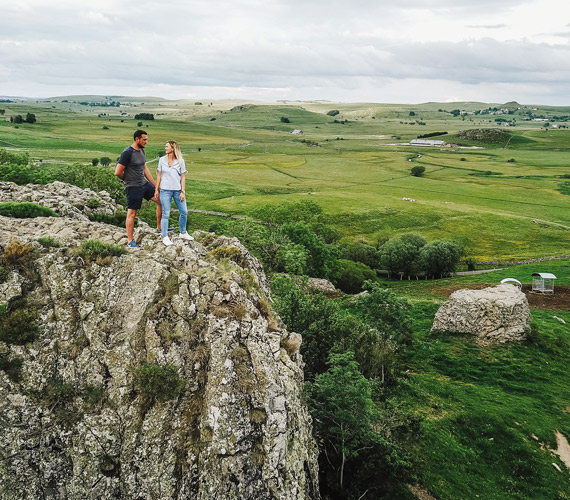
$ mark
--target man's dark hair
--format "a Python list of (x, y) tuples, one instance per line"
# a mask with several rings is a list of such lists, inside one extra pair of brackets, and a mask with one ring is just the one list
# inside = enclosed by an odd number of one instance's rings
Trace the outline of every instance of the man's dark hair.
[(148, 135), (146, 131), (139, 129), (134, 132), (133, 139), (136, 140), (136, 139), (141, 137), (144, 135)]

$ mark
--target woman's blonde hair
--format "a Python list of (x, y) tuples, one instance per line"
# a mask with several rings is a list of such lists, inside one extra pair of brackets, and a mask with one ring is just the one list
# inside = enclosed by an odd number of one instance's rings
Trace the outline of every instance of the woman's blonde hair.
[(178, 161), (180, 164), (183, 160), (183, 157), (181, 151), (181, 150), (177, 142), (173, 140), (170, 140), (166, 143), (170, 144), (173, 149), (173, 150), (175, 157)]

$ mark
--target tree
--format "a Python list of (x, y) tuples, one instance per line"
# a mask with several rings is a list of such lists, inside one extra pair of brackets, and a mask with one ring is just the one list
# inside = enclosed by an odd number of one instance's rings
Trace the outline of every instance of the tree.
[(102, 157), (100, 160), (102, 166), (106, 166), (110, 165), (111, 161), (111, 159), (107, 157)]
[(421, 249), (419, 259), (421, 268), (429, 275), (443, 277), (454, 273), (456, 267), (462, 255), (462, 251), (458, 244), (448, 241), (434, 241), (427, 244)]
[(14, 123), (20, 124), (24, 121), (21, 115), (16, 115), (16, 116), (11, 118), (11, 121)]
[(419, 254), (418, 245), (413, 242), (400, 238), (388, 240), (378, 251), (381, 267), (387, 270), (391, 273), (401, 273), (401, 279), (404, 276), (409, 276), (417, 272), (417, 262)]
[(411, 175), (414, 176), (418, 177), (423, 175), (422, 174), (425, 172), (425, 167), (421, 166), (413, 166), (411, 170)]
[(27, 113), (25, 121), (28, 123), (32, 124), (36, 122), (36, 118), (35, 114), (29, 113)]
[(290, 122), (289, 118), (285, 117), (281, 117), (280, 120), (283, 123), (290, 123)]
[(344, 471), (347, 461), (358, 457), (359, 453), (369, 446), (373, 440), (374, 434), (372, 427), (376, 414), (371, 388), (367, 379), (359, 371), (353, 352), (349, 351), (345, 353), (330, 356), (330, 368), (327, 372), (317, 376), (309, 390), (310, 395), (309, 404), (315, 423), (315, 433), (332, 465), (338, 472), (338, 484), (341, 490), (345, 487)]
[(4, 115), (5, 113), (5, 109), (0, 109), (0, 115)]
[(327, 115), (332, 117), (336, 116), (341, 113), (340, 112), (339, 110), (332, 110), (327, 112)]
[(94, 158), (91, 160), (93, 167), (94, 165), (94, 167), (98, 165), (99, 161), (99, 159), (98, 158)]

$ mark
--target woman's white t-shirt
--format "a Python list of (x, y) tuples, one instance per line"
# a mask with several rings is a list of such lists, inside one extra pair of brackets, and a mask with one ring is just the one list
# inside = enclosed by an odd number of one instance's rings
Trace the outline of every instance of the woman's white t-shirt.
[(181, 190), (181, 181), (180, 179), (182, 174), (186, 172), (184, 159), (180, 163), (176, 158), (171, 166), (168, 165), (168, 161), (166, 156), (161, 156), (158, 163), (157, 172), (161, 172), (161, 178), (160, 189), (169, 190)]

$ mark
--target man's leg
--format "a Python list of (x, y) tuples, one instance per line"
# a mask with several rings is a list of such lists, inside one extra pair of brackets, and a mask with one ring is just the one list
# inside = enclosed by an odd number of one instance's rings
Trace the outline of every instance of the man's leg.
[(137, 210), (132, 209), (128, 209), (127, 212), (126, 223), (127, 237), (129, 242), (133, 240), (134, 238), (134, 227)]

